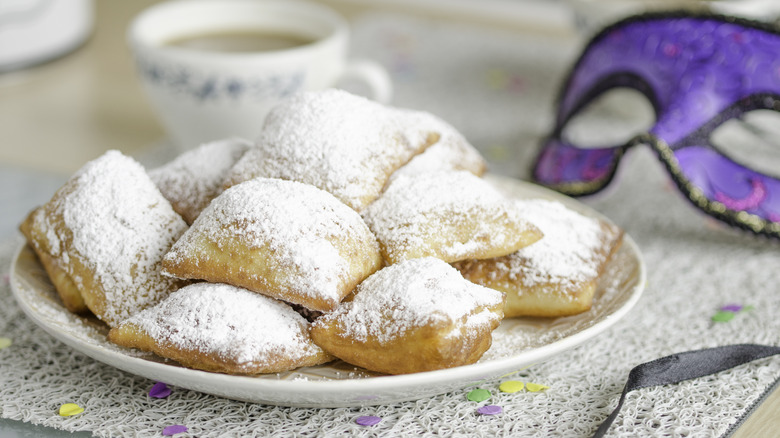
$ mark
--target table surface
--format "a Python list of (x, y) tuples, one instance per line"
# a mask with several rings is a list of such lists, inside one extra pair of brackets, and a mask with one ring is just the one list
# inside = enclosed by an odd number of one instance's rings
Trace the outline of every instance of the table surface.
[[(165, 135), (140, 90), (133, 69), (132, 61), (124, 39), (124, 31), (130, 19), (139, 11), (153, 2), (149, 0), (131, 2), (104, 0), (96, 5), (95, 32), (84, 46), (68, 56), (26, 70), (0, 75), (0, 152), (0, 182), (3, 186), (0, 202), (4, 214), (0, 223), (0, 235), (8, 236), (28, 209), (45, 201), (68, 176), (87, 161), (98, 156), (108, 149), (117, 148), (130, 155), (141, 155), (153, 145), (163, 140)], [(411, 13), (439, 16), (443, 20), (470, 20), (477, 26), (503, 27), (509, 30), (528, 31), (529, 23), (512, 14), (476, 13), (467, 2), (455, 2), (456, 7), (445, 10), (438, 7), (436, 2), (414, 6), (406, 2), (355, 3), (341, 0), (327, 1), (350, 17), (368, 7), (405, 8)], [(780, 390), (775, 390), (732, 436), (739, 437), (767, 436), (780, 427)], [(0, 420), (0, 436), (27, 436), (31, 434), (66, 435), (62, 432), (9, 420)], [(546, 31), (567, 33), (565, 29), (552, 29), (549, 25)], [(24, 191), (24, 187), (35, 187), (33, 191)]]

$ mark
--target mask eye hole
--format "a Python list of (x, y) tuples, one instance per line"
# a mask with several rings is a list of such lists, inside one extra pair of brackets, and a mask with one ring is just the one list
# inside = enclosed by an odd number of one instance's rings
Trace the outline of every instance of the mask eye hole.
[(770, 110), (760, 109), (744, 113), (739, 117), (730, 119), (713, 130), (709, 138), (710, 142), (713, 146), (736, 162), (765, 175), (776, 177), (780, 177), (780, 112)]
[(620, 87), (611, 89), (603, 93), (574, 115), (566, 124), (561, 134), (561, 138), (569, 144), (585, 149), (617, 146), (625, 144), (639, 133), (646, 132), (654, 125), (656, 119), (654, 108), (644, 94), (631, 88)]

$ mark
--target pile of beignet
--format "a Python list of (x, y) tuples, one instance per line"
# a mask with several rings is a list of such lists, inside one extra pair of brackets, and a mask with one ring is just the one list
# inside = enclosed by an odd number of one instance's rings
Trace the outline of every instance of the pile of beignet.
[(80, 314), (91, 313), (111, 327), (107, 338), (117, 345), (150, 351), (188, 367), (222, 373), (253, 374), (281, 372), (338, 359), (369, 370), (390, 374), (411, 373), (475, 363), (491, 345), (491, 334), (505, 316), (568, 316), (590, 309), (599, 275), (621, 241), (622, 231), (607, 222), (582, 215), (555, 201), (518, 199), (504, 194), (482, 177), (486, 161), (453, 127), (429, 113), (388, 107), (335, 89), (296, 95), (272, 110), (256, 143), (231, 138), (205, 144), (150, 172), (132, 159), (113, 150), (86, 164), (44, 205), (32, 211), (20, 227), (69, 311)]

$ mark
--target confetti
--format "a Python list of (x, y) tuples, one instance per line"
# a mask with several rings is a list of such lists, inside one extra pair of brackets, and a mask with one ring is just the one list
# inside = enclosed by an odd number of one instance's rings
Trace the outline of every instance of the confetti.
[(58, 414), (63, 417), (67, 417), (77, 415), (84, 412), (84, 408), (83, 408), (76, 404), (72, 403), (66, 403), (61, 405), (59, 409)]
[(491, 396), (490, 392), (484, 389), (476, 389), (469, 392), (466, 398), (470, 401), (480, 402), (489, 399)]
[(729, 311), (718, 311), (711, 317), (712, 321), (717, 322), (727, 322), (732, 320), (736, 315), (736, 313)]
[(745, 306), (738, 304), (731, 303), (733, 304), (728, 304), (721, 307), (718, 310), (710, 319), (714, 322), (728, 322), (734, 319), (737, 314), (742, 312), (751, 310), (754, 308), (751, 306)]
[(511, 157), (511, 149), (505, 145), (496, 144), (488, 147), (486, 151), (486, 155), (492, 160), (501, 162), (509, 160)]
[(171, 436), (179, 433), (183, 433), (188, 431), (188, 427), (181, 425), (172, 425), (165, 427), (161, 433), (165, 436)]
[(175, 435), (178, 433), (183, 433), (189, 430), (187, 426), (183, 426), (180, 424), (175, 424), (170, 426), (166, 426), (163, 430), (163, 435), (168, 436)]
[(482, 415), (495, 415), (499, 414), (503, 412), (502, 408), (500, 406), (492, 405), (487, 405), (477, 409), (477, 412)]
[(486, 78), (485, 76), (486, 83), (490, 88), (498, 90), (498, 89), (502, 89), (506, 86), (509, 81), (508, 75), (505, 70), (495, 69), (491, 69), (486, 72)]
[(488, 88), (495, 90), (505, 90), (514, 92), (518, 92), (523, 90), (525, 86), (524, 81), (522, 77), (511, 73), (508, 71), (500, 69), (489, 69), (485, 75), (485, 82)]
[(724, 306), (723, 306), (718, 310), (725, 312), (738, 312), (742, 310), (743, 310), (743, 306), (739, 304), (729, 304)]
[(510, 393), (514, 393), (523, 390), (525, 386), (523, 382), (511, 380), (510, 381), (506, 381), (500, 384), (499, 389), (501, 392)]
[(549, 387), (541, 384), (531, 383), (527, 383), (525, 386), (528, 392), (539, 392), (544, 390), (549, 389)]
[(12, 344), (12, 340), (9, 338), (4, 337), (0, 337), (0, 350), (4, 349), (11, 346)]
[(378, 424), (381, 420), (381, 418), (377, 416), (360, 416), (362, 417), (358, 417), (355, 421), (356, 423), (362, 426), (372, 426)]
[(153, 385), (148, 394), (150, 397), (157, 398), (165, 398), (169, 396), (172, 392), (170, 388), (166, 384), (162, 382), (158, 382)]

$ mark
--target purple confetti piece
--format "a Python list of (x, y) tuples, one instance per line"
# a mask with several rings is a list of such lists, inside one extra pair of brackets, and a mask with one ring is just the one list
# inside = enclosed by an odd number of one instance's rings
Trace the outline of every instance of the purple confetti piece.
[(188, 430), (189, 429), (185, 426), (181, 425), (172, 425), (164, 428), (162, 434), (165, 436), (171, 436), (180, 433), (187, 432)]
[(362, 417), (358, 417), (355, 421), (356, 423), (362, 426), (372, 426), (378, 424), (381, 420), (381, 418), (377, 416), (360, 416)]
[(148, 394), (150, 397), (157, 398), (165, 398), (169, 396), (172, 392), (170, 388), (166, 384), (162, 382), (156, 382), (150, 390)]
[(724, 311), (733, 312), (737, 313), (743, 309), (743, 306), (739, 304), (729, 304), (724, 306), (723, 306), (718, 310)]
[(477, 412), (482, 415), (494, 415), (499, 414), (503, 412), (502, 408), (500, 406), (492, 405), (487, 405), (477, 409)]

